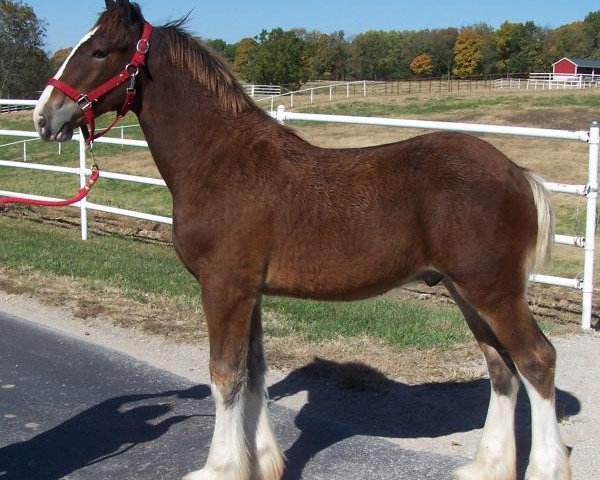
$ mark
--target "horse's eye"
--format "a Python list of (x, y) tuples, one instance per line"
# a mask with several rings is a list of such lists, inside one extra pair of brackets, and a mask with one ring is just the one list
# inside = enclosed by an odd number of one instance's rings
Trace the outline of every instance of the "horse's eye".
[(94, 51), (92, 55), (95, 58), (102, 59), (107, 57), (109, 53), (106, 50), (98, 49)]

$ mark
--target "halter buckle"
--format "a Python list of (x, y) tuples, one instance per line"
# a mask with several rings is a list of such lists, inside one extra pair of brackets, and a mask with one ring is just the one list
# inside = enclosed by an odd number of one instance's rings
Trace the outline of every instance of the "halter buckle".
[(82, 94), (76, 102), (80, 108), (80, 109), (84, 111), (91, 108), (93, 103), (86, 94)]

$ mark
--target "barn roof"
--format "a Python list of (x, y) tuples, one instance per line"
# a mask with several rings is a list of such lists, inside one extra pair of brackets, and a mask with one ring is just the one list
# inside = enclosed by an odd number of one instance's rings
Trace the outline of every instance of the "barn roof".
[(600, 68), (600, 60), (588, 59), (573, 58), (565, 57), (553, 63), (552, 65), (556, 64), (563, 60), (566, 60), (574, 64), (579, 67), (590, 68)]

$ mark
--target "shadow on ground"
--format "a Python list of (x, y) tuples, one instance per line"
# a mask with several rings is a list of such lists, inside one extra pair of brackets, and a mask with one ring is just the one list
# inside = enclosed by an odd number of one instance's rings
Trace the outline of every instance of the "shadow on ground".
[(61, 424), (34, 437), (27, 441), (16, 443), (0, 449), (0, 478), (9, 480), (55, 480), (60, 479), (82, 468), (123, 454), (135, 446), (153, 441), (159, 438), (173, 426), (196, 416), (192, 415), (170, 416), (163, 420), (157, 419), (169, 413), (172, 408), (169, 404), (169, 398), (178, 399), (195, 399), (200, 400), (210, 395), (210, 387), (201, 385), (186, 390), (172, 391), (150, 394), (134, 394), (112, 398), (102, 402), (74, 416)]
[[(301, 434), (286, 452), (287, 460), (286, 480), (297, 480), (301, 478), (303, 469), (310, 460), (320, 452), (335, 444), (355, 435), (400, 438), (438, 437), (483, 428), (490, 394), (489, 381), (484, 379), (458, 383), (437, 383), (412, 386), (390, 380), (378, 371), (360, 363), (338, 363), (317, 358), (311, 363), (295, 371), (270, 388), (270, 395), (274, 400), (303, 391), (308, 391), (308, 401), (296, 415), (295, 423)], [(527, 463), (530, 444), (530, 416), (529, 403), (522, 387), (517, 406), (517, 446), (519, 453), (518, 465), (522, 476)], [(580, 410), (580, 402), (572, 394), (557, 390), (557, 409), (559, 417), (576, 415)]]
[[(486, 379), (459, 383), (445, 383), (411, 386), (388, 379), (378, 371), (359, 363), (338, 363), (315, 358), (312, 363), (294, 371), (270, 388), (271, 398), (277, 399), (303, 391), (308, 391), (308, 402), (296, 413), (291, 414), (300, 433), (288, 439), (286, 480), (299, 480), (306, 465), (323, 450), (355, 435), (394, 438), (437, 437), (481, 428), (484, 423), (489, 395), (489, 384)], [(201, 400), (210, 396), (210, 388), (204, 384), (185, 390), (175, 390), (149, 394), (135, 394), (117, 397), (102, 402), (74, 416), (61, 424), (30, 439), (0, 449), (0, 479), (57, 480), (85, 467), (125, 454), (135, 446), (154, 442), (175, 426), (197, 415), (170, 415), (172, 404), (182, 399)], [(530, 443), (529, 424), (529, 406), (525, 396), (520, 396), (517, 409), (517, 431), (519, 451), (528, 453)], [(560, 416), (572, 416), (580, 411), (580, 402), (569, 393), (557, 391), (557, 408)], [(521, 472), (527, 461), (527, 454), (522, 453), (519, 458)], [(280, 428), (289, 430), (286, 413)], [(175, 448), (185, 444), (183, 440), (173, 444)], [(162, 452), (175, 457), (179, 452)], [(161, 462), (159, 456), (152, 461)]]

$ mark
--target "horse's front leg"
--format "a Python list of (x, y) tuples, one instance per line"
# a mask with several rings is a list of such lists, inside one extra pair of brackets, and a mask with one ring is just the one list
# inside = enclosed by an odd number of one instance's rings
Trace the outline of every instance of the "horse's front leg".
[(186, 476), (184, 480), (279, 480), (283, 470), (283, 458), (268, 420), (264, 380), (265, 366), (262, 342), (262, 330), (260, 312), (260, 300), (256, 290), (242, 286), (230, 279), (203, 284), (203, 304), (208, 326), (210, 345), (210, 369), (213, 395), (216, 406), (216, 414), (213, 438), (205, 467)]

